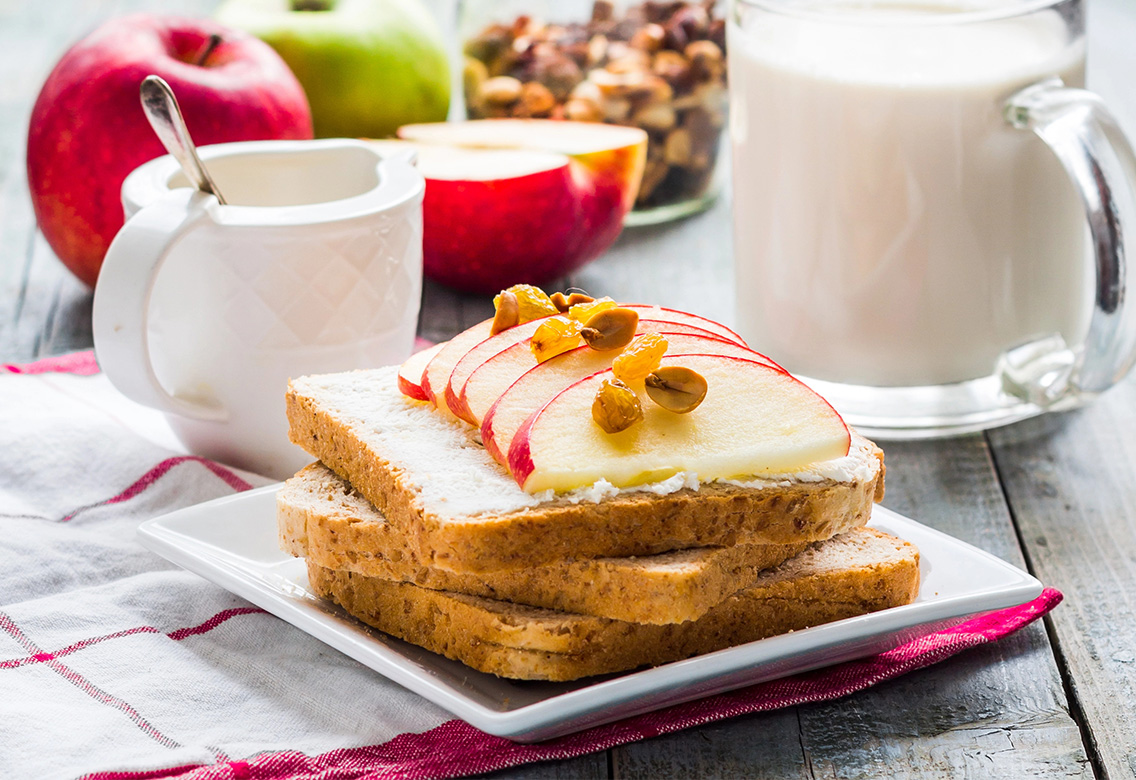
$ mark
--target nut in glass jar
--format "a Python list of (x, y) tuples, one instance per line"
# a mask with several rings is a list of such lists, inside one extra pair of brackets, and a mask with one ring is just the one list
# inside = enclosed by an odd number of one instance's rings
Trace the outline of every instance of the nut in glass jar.
[(524, 13), (506, 12), (519, 4), (482, 0), (463, 5), (465, 67), (463, 80), (467, 112), (471, 118), (532, 117), (613, 123), (640, 127), (649, 134), (647, 162), (630, 224), (643, 224), (681, 216), (702, 209), (713, 199), (713, 176), (726, 114), (726, 61), (724, 20), (715, 14), (716, 2), (656, 1), (617, 5), (605, 0), (575, 5), (569, 0), (523, 3)]

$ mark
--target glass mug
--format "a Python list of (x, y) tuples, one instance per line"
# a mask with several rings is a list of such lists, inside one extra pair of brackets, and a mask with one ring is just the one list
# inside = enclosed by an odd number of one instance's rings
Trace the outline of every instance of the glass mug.
[(885, 3), (860, 0), (736, 0), (728, 25), (730, 117), (738, 326), (742, 335), (824, 395), (852, 424), (880, 438), (918, 438), (975, 431), (1086, 402), (1125, 376), (1136, 356), (1136, 324), (1125, 302), (1125, 229), (1136, 229), (1136, 156), (1099, 97), (1084, 90), (1085, 44), (1082, 0), (891, 0)]

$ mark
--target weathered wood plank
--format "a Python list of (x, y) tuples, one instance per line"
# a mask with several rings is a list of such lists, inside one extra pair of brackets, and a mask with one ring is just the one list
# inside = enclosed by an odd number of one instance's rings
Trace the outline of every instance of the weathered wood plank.
[[(802, 708), (801, 719), (810, 760), (817, 775), (843, 777), (886, 775), (893, 777), (1090, 777), (1092, 773), (1077, 725), (1070, 716), (1060, 676), (1043, 627), (1037, 624), (999, 643), (970, 651), (946, 662), (834, 704)], [(991, 552), (1019, 566), (1025, 565), (983, 437), (974, 436), (949, 442), (888, 445), (888, 493), (885, 505)]]
[(511, 769), (498, 771), (484, 776), (487, 780), (609, 780), (609, 774), (607, 754), (602, 752), (596, 754), (560, 761), (553, 761), (527, 765)]
[[(683, 776), (693, 755), (705, 756), (696, 774), (707, 776), (748, 776), (742, 766), (758, 777), (1006, 777), (1092, 776), (1077, 725), (1068, 713), (1061, 680), (1043, 628), (1037, 625), (997, 644), (968, 652), (943, 663), (839, 701), (719, 724), (709, 738), (703, 729), (615, 750), (614, 761), (617, 777)], [(1022, 558), (983, 438), (976, 436), (951, 442), (888, 445), (888, 492), (885, 505), (1022, 565)], [(770, 729), (779, 735), (776, 739), (757, 738)], [(712, 750), (702, 750), (707, 738), (713, 740)]]
[(423, 286), (423, 297), (419, 317), (418, 332), (421, 337), (436, 342), (447, 340), (466, 327), (462, 320), (462, 295), (450, 289), (426, 279)]
[(806, 761), (797, 710), (793, 708), (774, 712), (734, 719), (613, 749), (613, 776), (621, 780), (667, 778), (723, 777), (728, 778), (768, 778), (804, 780), (814, 777)]
[(618, 300), (647, 302), (688, 311), (732, 325), (734, 318), (729, 202), (727, 197), (721, 197), (708, 211), (671, 224), (627, 229), (607, 253), (566, 280), (565, 285), (579, 287), (596, 296), (608, 295)]
[(21, 281), (22, 297), (8, 325), (10, 331), (7, 337), (0, 334), (0, 343), (16, 344), (8, 359), (30, 360), (40, 356), (90, 348), (92, 344), (91, 317), (92, 292), (61, 266), (42, 236), (37, 230), (31, 234), (32, 241)]
[(1024, 423), (990, 435), (997, 463), (1027, 554), (1038, 577), (1065, 593), (1066, 600), (1051, 616), (1057, 643), (1068, 670), (1070, 688), (1084, 716), (1093, 746), (1109, 778), (1129, 777), (1136, 773), (1136, 709), (1128, 705), (1136, 696), (1136, 518), (1136, 383), (1130, 379), (1081, 411)]

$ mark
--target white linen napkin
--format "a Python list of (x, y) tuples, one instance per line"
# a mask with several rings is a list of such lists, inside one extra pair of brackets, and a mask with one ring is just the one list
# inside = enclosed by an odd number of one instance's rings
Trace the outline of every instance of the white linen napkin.
[(276, 618), (139, 546), (134, 533), (143, 520), (270, 481), (186, 455), (159, 413), (127, 401), (95, 370), (90, 352), (59, 365), (14, 367), (0, 373), (0, 769), (6, 777), (68, 778), (209, 765), (229, 778), (232, 763), (268, 751), (301, 751), (308, 755), (384, 742), (401, 733), (426, 731), (450, 719), (449, 714)]

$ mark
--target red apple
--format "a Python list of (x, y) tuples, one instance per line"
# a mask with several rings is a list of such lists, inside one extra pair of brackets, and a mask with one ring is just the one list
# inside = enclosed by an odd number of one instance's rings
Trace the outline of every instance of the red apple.
[[(615, 355), (582, 347), (559, 355), (539, 364), (532, 360), (522, 362), (523, 356), (508, 354), (512, 349), (494, 358), (492, 362), (501, 365), (491, 366), (487, 362), (485, 372), (478, 370), (467, 385), (468, 392), (474, 397), (469, 406), (482, 411), (480, 431), (486, 451), (499, 462), (505, 463), (513, 439), (517, 431), (530, 415), (567, 387), (581, 379), (611, 367)], [(693, 333), (680, 329), (688, 326), (641, 319), (639, 332), (658, 332), (667, 342), (667, 354), (709, 354), (739, 357), (777, 367), (764, 356), (736, 343), (722, 339), (705, 331)], [(503, 391), (499, 386), (510, 377), (517, 377)]]
[[(492, 293), (516, 283), (540, 284), (571, 272), (601, 254), (617, 237), (638, 190), (645, 161), (647, 134), (635, 128), (578, 122), (502, 119), (403, 126), (398, 134), (422, 149), (419, 167), (427, 181), (424, 209), (424, 271), (430, 278), (467, 292)], [(436, 158), (426, 147), (468, 151), (460, 162), (457, 154)], [(478, 149), (497, 153), (468, 154)]]
[(789, 374), (760, 362), (730, 356), (690, 354), (663, 357), (663, 366), (681, 366), (695, 370), (707, 380), (708, 390), (700, 406), (685, 414), (676, 414), (643, 397), (644, 419), (617, 433), (606, 433), (591, 417), (592, 404), (602, 381), (611, 376), (610, 369), (577, 381), (533, 413), (517, 432), (508, 454), (508, 467), (521, 488), (530, 494), (550, 489), (560, 492), (590, 485), (602, 478), (619, 487), (661, 480), (682, 472), (691, 472), (701, 480), (740, 478), (795, 472), (810, 464), (842, 457), (848, 453), (851, 435), (840, 416), (821, 397)]
[[(111, 20), (71, 47), (48, 76), (32, 111), (27, 150), (28, 180), (37, 221), (49, 244), (66, 266), (85, 283), (93, 287), (107, 247), (124, 221), (119, 191), (126, 175), (140, 164), (166, 153), (140, 109), (139, 86), (146, 75), (155, 74), (167, 80), (176, 94), (189, 129), (197, 145), (243, 140), (312, 138), (312, 125), (307, 100), (297, 80), (275, 51), (259, 39), (208, 20), (137, 14)], [(210, 49), (213, 35), (220, 40)]]

